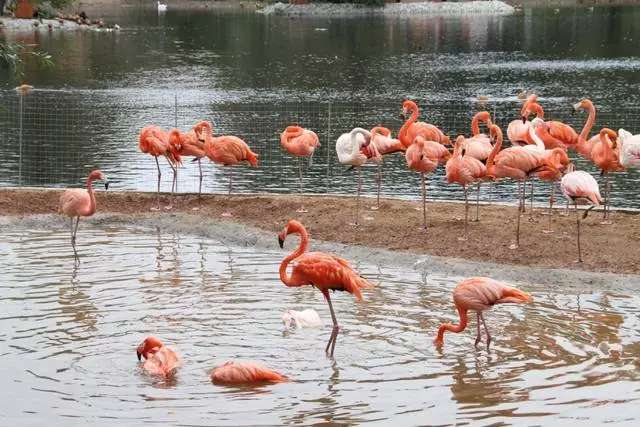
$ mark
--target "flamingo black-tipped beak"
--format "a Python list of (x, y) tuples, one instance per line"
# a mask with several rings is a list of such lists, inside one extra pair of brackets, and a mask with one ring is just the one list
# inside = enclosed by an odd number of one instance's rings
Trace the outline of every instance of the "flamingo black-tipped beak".
[(420, 156), (420, 160), (423, 160), (424, 158), (424, 154), (421, 154)]
[(526, 123), (527, 119), (526, 116), (522, 116), (522, 120), (523, 124)]
[(105, 187), (105, 190), (108, 190), (109, 182), (108, 181), (104, 183)]
[(142, 353), (138, 351), (136, 352), (138, 360), (141, 361), (142, 355)]
[(278, 242), (281, 249), (283, 249), (284, 245), (284, 239), (279, 236), (278, 238)]
[(405, 120), (405, 115), (401, 113), (399, 116), (399, 117), (401, 120)]

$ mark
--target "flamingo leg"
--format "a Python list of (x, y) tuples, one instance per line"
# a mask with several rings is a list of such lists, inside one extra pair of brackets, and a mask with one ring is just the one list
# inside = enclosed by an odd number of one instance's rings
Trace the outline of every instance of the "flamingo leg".
[(423, 224), (421, 228), (423, 231), (427, 230), (426, 211), (426, 182), (425, 173), (421, 173), (422, 185), (422, 191), (423, 213)]
[(475, 342), (474, 346), (477, 347), (477, 346), (481, 341), (481, 328), (480, 330), (481, 323), (480, 312), (477, 312), (477, 329), (477, 333)]
[(464, 194), (465, 200), (465, 221), (464, 232), (464, 236), (458, 238), (459, 241), (466, 241), (468, 238), (468, 213), (469, 209), (468, 200), (468, 193), (467, 186), (463, 185)]
[(376, 180), (377, 184), (377, 200), (375, 210), (379, 209), (380, 205), (380, 198), (382, 179), (382, 166), (380, 162), (377, 167), (377, 176)]
[[(301, 158), (298, 159), (299, 169), (299, 180), (300, 196), (302, 200), (303, 188), (303, 163)], [(301, 207), (295, 212), (301, 213), (305, 213), (309, 211), (305, 209), (303, 204), (301, 204)]]
[(201, 198), (201, 189), (202, 187), (203, 175), (201, 163), (201, 159), (199, 158), (198, 157), (199, 175), (199, 186), (198, 199), (198, 203), (200, 206)]
[(609, 178), (608, 172), (604, 172), (605, 180), (605, 200), (602, 220), (600, 224), (605, 225), (609, 225), (613, 223), (610, 219), (610, 208), (611, 188), (611, 184)]
[[(232, 181), (233, 171), (233, 167), (229, 165), (229, 174), (228, 195), (228, 201), (230, 204), (231, 200)], [(232, 216), (231, 212), (228, 210), (221, 214), (221, 216), (226, 217), (230, 217)]]
[[(174, 165), (170, 162), (168, 158), (167, 157), (167, 161), (173, 172), (172, 190), (171, 191), (173, 196), (174, 191), (177, 191), (177, 164), (174, 168)], [(172, 208), (171, 204), (168, 205), (163, 208), (169, 210)]]
[(581, 224), (579, 213), (578, 215), (577, 203), (574, 203), (574, 207), (576, 216), (577, 232), (577, 239), (578, 253), (579, 257), (578, 262), (581, 263), (583, 262), (581, 255), (580, 233), (580, 222)]
[(517, 210), (517, 218), (516, 239), (516, 243), (511, 245), (509, 249), (516, 249), (519, 247), (519, 243), (520, 221), (521, 211), (520, 206), (524, 205), (523, 204), (523, 200), (524, 192), (522, 189), (521, 181), (518, 181), (518, 193), (520, 204)]
[(487, 339), (487, 351), (489, 348), (490, 343), (492, 339), (485, 320), (482, 313), (479, 313), (479, 316), (482, 321), (486, 333)]
[(360, 196), (362, 184), (362, 175), (361, 177), (362, 172), (361, 167), (358, 167), (357, 193), (356, 208), (356, 217), (355, 221), (352, 225), (355, 227), (359, 227), (360, 225), (359, 219), (360, 203)]
[[(338, 333), (340, 329), (333, 309), (330, 297), (328, 290), (322, 290), (322, 292), (329, 305), (331, 315), (333, 324), (333, 327), (330, 339), (325, 349), (325, 352), (328, 353), (330, 357), (334, 357), (333, 356)], [(330, 345), (331, 346), (331, 350), (329, 354)]]
[(553, 205), (555, 194), (556, 185), (556, 181), (552, 181), (552, 188), (551, 193), (549, 199), (549, 210), (548, 214), (549, 218), (548, 228), (547, 230), (543, 230), (543, 233), (548, 234), (553, 233), (552, 226)]
[(480, 189), (481, 184), (479, 181), (477, 184), (476, 207), (476, 216), (474, 220), (471, 221), (478, 222), (479, 222), (479, 207)]
[(533, 207), (534, 193), (534, 189), (535, 183), (532, 177), (531, 181), (531, 185), (530, 202), (530, 206), (529, 219), (528, 217), (529, 222), (536, 222), (535, 218), (533, 216)]
[(155, 210), (156, 211), (160, 209), (159, 202), (160, 183), (161, 177), (161, 172), (157, 156), (155, 158), (158, 173), (157, 178), (157, 189), (156, 206), (155, 208), (151, 208), (151, 210)]
[[(74, 257), (76, 262), (79, 263), (80, 261), (76, 248), (76, 239), (77, 231), (79, 223), (80, 216), (79, 215), (76, 219), (76, 223), (75, 227), (72, 232), (72, 245), (74, 252)], [(71, 222), (73, 225), (73, 218), (71, 218)]]

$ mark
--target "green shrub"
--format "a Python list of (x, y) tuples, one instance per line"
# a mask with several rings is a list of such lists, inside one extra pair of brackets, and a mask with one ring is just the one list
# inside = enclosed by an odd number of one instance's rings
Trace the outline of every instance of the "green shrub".
[(39, 4), (35, 7), (34, 15), (41, 19), (51, 19), (55, 17), (55, 11), (53, 6), (48, 2), (43, 2)]

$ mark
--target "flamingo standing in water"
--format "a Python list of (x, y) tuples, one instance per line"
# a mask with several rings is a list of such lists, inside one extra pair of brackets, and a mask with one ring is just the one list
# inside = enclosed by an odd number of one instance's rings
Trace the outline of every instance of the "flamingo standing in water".
[[(491, 114), (486, 111), (482, 111), (473, 116), (471, 125), (472, 137), (463, 140), (461, 147), (461, 151), (464, 150), (466, 156), (472, 157), (485, 164), (488, 157), (493, 147), (491, 144), (490, 137), (486, 134), (480, 132), (479, 123), (481, 121), (485, 122), (488, 129), (492, 126)], [(476, 209), (476, 217), (473, 221), (479, 221), (479, 202), (481, 181), (477, 180)]]
[(148, 374), (158, 376), (167, 377), (173, 374), (177, 368), (183, 364), (175, 350), (171, 347), (166, 346), (157, 338), (151, 336), (146, 338), (136, 349), (137, 357), (140, 362), (143, 356), (145, 360), (143, 368)]
[[(406, 149), (400, 140), (392, 137), (390, 129), (380, 126), (372, 128), (371, 133), (372, 137), (371, 140), (372, 144), (376, 149), (380, 156), (384, 157), (393, 153), (406, 151)], [(376, 182), (377, 182), (377, 201), (376, 206), (370, 209), (376, 210), (379, 209), (382, 180), (382, 162), (378, 162), (378, 170)]]
[(440, 325), (437, 336), (435, 340), (436, 345), (441, 346), (444, 342), (444, 333), (447, 331), (458, 333), (464, 331), (468, 323), (468, 311), (475, 311), (477, 315), (477, 333), (475, 343), (476, 347), (481, 340), (480, 322), (484, 325), (487, 341), (487, 351), (492, 339), (483, 316), (483, 312), (492, 308), (495, 304), (510, 303), (529, 303), (534, 300), (529, 294), (493, 279), (484, 277), (473, 277), (461, 281), (455, 288), (453, 292), (453, 297), (454, 303), (459, 314), (460, 322), (457, 326), (450, 323), (445, 323)]
[(610, 208), (611, 188), (609, 180), (609, 172), (626, 171), (625, 167), (620, 164), (620, 155), (619, 148), (616, 143), (617, 139), (617, 133), (609, 128), (604, 128), (599, 131), (600, 142), (596, 143), (593, 147), (591, 153), (591, 157), (594, 163), (601, 171), (605, 178), (605, 204), (602, 224), (611, 224), (610, 218)]
[(210, 374), (211, 380), (214, 384), (221, 385), (255, 384), (266, 383), (276, 383), (289, 382), (290, 378), (260, 364), (252, 361), (226, 361), (224, 364), (213, 369)]
[[(299, 234), (301, 238), (299, 247), (282, 261), (279, 270), (280, 279), (287, 287), (295, 287), (310, 285), (320, 290), (328, 303), (333, 323), (332, 335), (324, 351), (333, 357), (339, 326), (332, 305), (329, 290), (345, 291), (355, 296), (358, 300), (362, 300), (361, 289), (374, 288), (372, 284), (358, 274), (346, 260), (321, 252), (305, 252), (308, 244), (308, 235), (304, 226), (298, 221), (290, 220), (278, 236), (279, 246), (283, 248), (286, 237), (291, 234)], [(295, 259), (296, 262), (289, 277), (286, 272), (287, 266)]]
[[(156, 208), (151, 208), (151, 210), (160, 210), (159, 199), (161, 173), (158, 158), (160, 156), (165, 156), (174, 173), (174, 185), (177, 178), (176, 169), (177, 165), (181, 163), (181, 158), (173, 146), (169, 144), (168, 137), (168, 133), (163, 129), (154, 125), (149, 125), (142, 129), (139, 136), (139, 146), (142, 152), (152, 155), (155, 159), (157, 167), (158, 175), (156, 204)], [(170, 209), (170, 205), (165, 208)]]
[(461, 134), (456, 140), (454, 151), (452, 157), (446, 164), (446, 175), (448, 183), (457, 183), (463, 186), (465, 201), (465, 223), (464, 236), (457, 239), (463, 241), (468, 240), (468, 198), (467, 185), (487, 177), (487, 170), (484, 164), (476, 158), (467, 155), (464, 148), (461, 149), (465, 140)]
[(640, 168), (640, 134), (634, 135), (622, 128), (618, 130), (618, 140), (620, 156), (620, 164), (626, 168)]
[[(97, 210), (94, 190), (92, 184), (93, 180), (103, 180), (105, 183), (105, 189), (108, 189), (109, 182), (104, 174), (99, 170), (94, 170), (87, 176), (87, 190), (77, 189), (70, 189), (63, 192), (60, 197), (59, 202), (58, 213), (70, 217), (71, 235), (71, 242), (74, 253), (75, 262), (80, 262), (76, 249), (76, 237), (80, 216), (92, 216)], [(73, 218), (76, 217), (76, 224), (74, 229), (73, 225)]]
[[(169, 144), (172, 145), (180, 156), (185, 156), (194, 157), (194, 161), (198, 161), (199, 173), (199, 183), (198, 202), (200, 205), (201, 197), (201, 191), (203, 176), (201, 163), (201, 159), (206, 156), (204, 150), (204, 143), (200, 141), (194, 130), (188, 132), (183, 134), (177, 129), (172, 129), (169, 133)], [(194, 208), (195, 211), (200, 208)]]
[(451, 157), (451, 153), (441, 144), (437, 142), (425, 140), (423, 136), (419, 135), (415, 138), (415, 142), (408, 147), (405, 153), (405, 158), (409, 169), (421, 173), (423, 216), (423, 221), (422, 230), (427, 230), (426, 213), (426, 181), (425, 174), (435, 171), (439, 163), (446, 163)]
[(440, 129), (433, 125), (423, 122), (417, 122), (419, 111), (417, 104), (410, 100), (406, 100), (403, 104), (400, 118), (404, 120), (409, 111), (411, 111), (411, 115), (404, 123), (398, 133), (398, 137), (406, 149), (415, 141), (416, 136), (422, 136), (427, 141), (433, 141), (438, 142), (444, 145), (451, 145), (451, 141), (449, 137), (444, 134)]
[[(360, 196), (362, 184), (361, 166), (365, 164), (369, 157), (362, 149), (369, 146), (371, 142), (371, 133), (367, 130), (362, 128), (356, 127), (348, 133), (344, 133), (336, 140), (336, 150), (339, 162), (345, 165), (350, 165), (349, 170), (353, 168), (358, 168), (357, 194), (356, 218), (353, 225), (359, 227)], [(373, 151), (369, 151), (374, 155), (374, 161), (381, 161), (381, 157), (373, 146)]]
[[(194, 131), (198, 135), (199, 139), (204, 140), (204, 151), (206, 155), (212, 162), (220, 164), (229, 168), (229, 177), (228, 194), (231, 195), (232, 187), (232, 182), (233, 166), (237, 164), (245, 161), (253, 167), (258, 167), (258, 154), (252, 151), (246, 142), (239, 138), (231, 135), (214, 137), (211, 123), (207, 121), (203, 121), (194, 126)], [(221, 216), (231, 216), (231, 212), (225, 212)]]
[[(487, 175), (496, 178), (511, 178), (517, 180), (518, 184), (518, 194), (520, 202), (522, 205), (523, 193), (521, 190), (521, 185), (530, 175), (543, 169), (546, 161), (544, 154), (540, 149), (536, 150), (516, 146), (500, 151), (503, 140), (502, 131), (497, 125), (493, 124), (490, 130), (491, 137), (497, 140), (487, 160)], [(520, 208), (518, 208), (518, 212), (516, 234), (516, 242), (511, 245), (511, 249), (517, 249), (519, 245), (520, 217)]]
[[(320, 145), (319, 139), (317, 134), (311, 130), (305, 129), (299, 126), (288, 126), (282, 133), (280, 137), (281, 146), (291, 155), (299, 157), (309, 157), (309, 166), (311, 166), (314, 152)], [(299, 160), (299, 175), (300, 193), (303, 194), (303, 175), (302, 162)], [(302, 206), (296, 211), (302, 213), (309, 212)]]
[(580, 237), (580, 226), (581, 220), (577, 210), (577, 204), (591, 204), (592, 206), (584, 212), (582, 219), (586, 218), (590, 209), (600, 204), (602, 200), (600, 194), (598, 185), (595, 179), (589, 174), (583, 171), (574, 171), (574, 165), (570, 164), (567, 169), (567, 174), (561, 179), (561, 189), (568, 201), (573, 203), (575, 208), (577, 229), (578, 262), (583, 262), (581, 254)]

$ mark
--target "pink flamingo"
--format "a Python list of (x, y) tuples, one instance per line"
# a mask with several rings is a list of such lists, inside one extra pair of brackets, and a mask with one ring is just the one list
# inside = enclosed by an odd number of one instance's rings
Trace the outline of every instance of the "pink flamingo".
[(421, 230), (427, 230), (426, 215), (426, 181), (425, 174), (435, 171), (439, 163), (446, 163), (451, 157), (451, 153), (441, 144), (437, 142), (425, 140), (423, 136), (419, 135), (415, 138), (415, 142), (408, 147), (405, 153), (405, 158), (409, 169), (421, 173), (423, 214), (423, 224)]
[[(156, 207), (150, 210), (159, 210), (159, 199), (161, 172), (158, 161), (158, 156), (165, 156), (174, 173), (174, 177), (173, 184), (175, 184), (177, 177), (177, 165), (181, 163), (181, 158), (173, 146), (169, 144), (168, 138), (168, 134), (165, 130), (153, 125), (149, 125), (142, 129), (139, 136), (139, 146), (142, 152), (152, 155), (155, 159), (158, 172)], [(165, 208), (170, 209), (170, 205)]]
[[(58, 213), (70, 217), (71, 235), (71, 241), (74, 253), (75, 262), (80, 262), (76, 249), (76, 236), (80, 218), (82, 216), (92, 216), (96, 211), (96, 203), (94, 191), (92, 184), (93, 180), (101, 180), (105, 181), (105, 189), (108, 189), (109, 182), (104, 174), (99, 170), (94, 170), (87, 176), (87, 190), (77, 189), (70, 189), (63, 192), (60, 197), (59, 202)], [(76, 217), (76, 224), (74, 229), (73, 225), (73, 218)]]
[[(325, 350), (332, 358), (333, 355), (339, 328), (332, 305), (329, 290), (345, 291), (355, 296), (358, 300), (362, 300), (360, 289), (375, 288), (372, 284), (358, 274), (346, 260), (321, 252), (311, 252), (305, 253), (308, 243), (308, 234), (304, 226), (298, 221), (290, 220), (278, 236), (279, 246), (283, 248), (286, 237), (292, 234), (299, 234), (301, 238), (299, 247), (282, 261), (279, 270), (280, 279), (287, 287), (296, 287), (310, 285), (320, 290), (328, 303), (333, 323), (332, 333)], [(296, 262), (289, 277), (286, 272), (287, 267), (294, 259)], [(329, 354), (330, 345), (331, 349)]]
[(572, 106), (573, 112), (577, 112), (581, 110), (587, 110), (588, 116), (583, 128), (578, 136), (577, 142), (573, 149), (591, 161), (591, 153), (593, 148), (600, 140), (599, 135), (596, 135), (589, 139), (589, 134), (596, 120), (596, 110), (594, 104), (588, 99), (585, 98)]
[[(213, 137), (213, 132), (211, 123), (207, 121), (202, 121), (193, 128), (200, 139), (204, 139), (204, 152), (209, 159), (214, 162), (229, 167), (229, 179), (228, 194), (231, 195), (233, 166), (237, 164), (245, 161), (253, 167), (258, 167), (258, 159), (259, 155), (251, 150), (247, 143), (235, 136), (225, 136)], [(231, 216), (231, 213), (225, 212), (221, 216)]]
[(446, 175), (448, 183), (457, 183), (463, 186), (465, 201), (465, 227), (464, 236), (457, 239), (463, 241), (468, 240), (468, 198), (467, 185), (487, 177), (487, 169), (479, 159), (469, 156), (465, 153), (465, 149), (461, 147), (465, 141), (464, 137), (461, 135), (457, 137), (452, 157), (446, 164)]
[(530, 295), (522, 291), (490, 278), (482, 277), (473, 277), (461, 281), (455, 288), (453, 292), (453, 297), (454, 303), (459, 314), (460, 322), (457, 326), (450, 323), (445, 323), (440, 325), (435, 342), (437, 346), (442, 346), (444, 342), (444, 335), (446, 331), (457, 333), (464, 331), (468, 324), (468, 311), (475, 311), (477, 315), (477, 333), (475, 343), (476, 347), (481, 340), (480, 324), (484, 324), (487, 340), (487, 351), (492, 339), (482, 313), (492, 308), (495, 304), (510, 303), (529, 303), (534, 300)]
[[(609, 172), (625, 171), (627, 169), (620, 164), (620, 152), (617, 143), (617, 133), (609, 128), (604, 128), (599, 131), (599, 137), (600, 141), (593, 146), (591, 153), (591, 157), (594, 163), (601, 171), (605, 178), (605, 204), (602, 224), (612, 224), (609, 219), (610, 213), (610, 207), (611, 189), (609, 179)], [(614, 139), (612, 143), (610, 137)]]
[(440, 129), (433, 125), (423, 122), (417, 122), (419, 111), (417, 104), (410, 100), (405, 100), (402, 107), (402, 113), (400, 117), (404, 120), (409, 111), (411, 111), (411, 115), (405, 122), (398, 133), (398, 137), (406, 149), (415, 141), (416, 136), (422, 136), (427, 141), (433, 141), (438, 142), (444, 145), (451, 145), (451, 141), (449, 137), (444, 134)]
[(290, 381), (290, 378), (281, 374), (276, 371), (255, 362), (249, 361), (227, 361), (222, 365), (213, 369), (210, 374), (211, 380), (214, 384), (221, 385), (255, 384), (266, 383), (280, 383)]
[[(199, 171), (199, 184), (198, 201), (200, 204), (201, 198), (201, 191), (203, 176), (201, 164), (201, 159), (205, 157), (204, 148), (204, 143), (200, 141), (196, 134), (193, 130), (183, 134), (177, 129), (172, 129), (169, 133), (169, 144), (174, 147), (175, 151), (181, 156), (194, 157), (194, 161), (198, 161)], [(200, 208), (194, 208), (195, 211)]]
[[(371, 129), (371, 140), (372, 144), (383, 158), (388, 155), (398, 152), (403, 152), (407, 150), (399, 139), (392, 138), (391, 132), (387, 127), (378, 126)], [(380, 196), (382, 181), (382, 162), (378, 162), (378, 170), (376, 182), (377, 182), (377, 201), (376, 206), (370, 209), (376, 210), (379, 209), (380, 203)]]
[[(299, 126), (288, 126), (282, 133), (280, 137), (281, 146), (291, 155), (299, 157), (309, 157), (309, 167), (311, 166), (314, 152), (320, 145), (319, 139), (317, 134), (311, 130), (305, 129)], [(299, 161), (299, 175), (300, 193), (303, 194), (303, 176), (302, 163)], [(303, 206), (296, 211), (302, 213), (308, 212)]]
[(620, 146), (620, 164), (626, 168), (640, 168), (640, 135), (634, 135), (624, 129), (620, 128), (618, 131), (618, 143)]
[(148, 374), (157, 376), (168, 377), (172, 375), (178, 367), (184, 363), (179, 358), (177, 352), (172, 348), (164, 345), (161, 341), (151, 336), (146, 338), (137, 348), (136, 353), (139, 361), (144, 357), (145, 361), (142, 367)]
[[(546, 121), (547, 131), (543, 132), (539, 135), (547, 149), (561, 148), (565, 150), (569, 147), (575, 146), (578, 141), (578, 135), (572, 127), (560, 121)], [(522, 106), (521, 112), (523, 123), (531, 113), (535, 113), (537, 118), (544, 119), (544, 110), (542, 106), (536, 102), (529, 102)]]
[(580, 226), (581, 220), (577, 208), (577, 204), (591, 204), (590, 208), (586, 210), (582, 216), (582, 220), (586, 218), (589, 212), (594, 206), (598, 206), (602, 200), (596, 180), (589, 174), (583, 171), (574, 171), (574, 165), (570, 164), (567, 169), (567, 174), (561, 180), (561, 189), (568, 201), (573, 203), (575, 208), (577, 229), (578, 262), (583, 262), (581, 254), (580, 237)]

